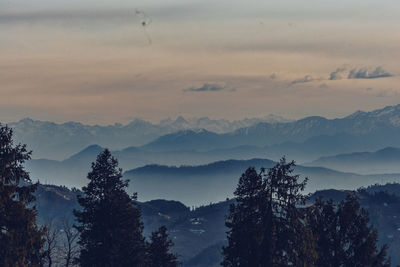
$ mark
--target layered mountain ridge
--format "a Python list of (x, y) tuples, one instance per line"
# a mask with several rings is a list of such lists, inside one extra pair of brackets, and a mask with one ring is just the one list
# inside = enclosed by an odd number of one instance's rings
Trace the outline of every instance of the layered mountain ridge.
[(154, 140), (157, 138), (170, 133), (188, 130), (200, 131), (203, 129), (217, 133), (223, 133), (230, 132), (243, 127), (247, 127), (262, 122), (274, 123), (291, 121), (275, 115), (269, 115), (264, 117), (230, 121), (222, 119), (218, 120), (209, 119), (208, 117), (186, 119), (180, 116), (175, 120), (167, 119), (155, 124), (141, 119), (135, 119), (128, 124), (124, 125), (117, 123), (113, 125), (102, 126), (98, 125), (87, 125), (77, 122), (57, 123), (26, 118), (16, 122), (7, 123), (14, 129), (14, 134), (16, 141), (27, 143), (30, 149), (34, 151), (33, 158), (48, 158), (61, 160), (66, 158), (89, 145), (96, 144), (113, 149), (122, 149), (131, 146), (141, 146)]

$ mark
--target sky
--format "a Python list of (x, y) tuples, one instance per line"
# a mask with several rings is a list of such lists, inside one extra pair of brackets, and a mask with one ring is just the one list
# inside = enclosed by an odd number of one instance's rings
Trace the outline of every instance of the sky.
[(271, 113), (293, 119), (317, 114), (330, 118), (345, 116), (357, 110), (370, 110), (400, 103), (400, 30), (400, 1), (396, 0), (317, 0), (218, 0), (140, 0), (134, 1), (106, 0), (0, 0), (0, 120), (4, 122), (15, 121), (25, 117), (60, 122), (73, 120), (91, 124), (106, 124), (129, 121), (133, 117), (154, 121), (176, 116), (222, 118), (233, 120), (249, 117), (262, 117)]

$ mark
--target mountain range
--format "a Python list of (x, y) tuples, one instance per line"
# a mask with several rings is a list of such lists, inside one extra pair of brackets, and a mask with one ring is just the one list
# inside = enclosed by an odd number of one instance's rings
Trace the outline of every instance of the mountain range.
[(87, 146), (94, 144), (98, 144), (113, 149), (120, 149), (132, 146), (140, 146), (152, 141), (161, 136), (178, 131), (190, 129), (194, 130), (203, 129), (217, 133), (231, 132), (239, 128), (247, 127), (262, 122), (274, 123), (281, 122), (288, 122), (290, 120), (274, 115), (269, 115), (261, 118), (253, 118), (234, 121), (230, 121), (222, 119), (218, 120), (213, 120), (206, 117), (200, 118), (192, 118), (186, 119), (180, 116), (176, 120), (168, 119), (163, 120), (158, 123), (153, 123), (139, 119), (135, 119), (128, 124), (124, 125), (117, 123), (113, 125), (102, 126), (98, 125), (87, 125), (77, 122), (69, 122), (58, 124), (53, 122), (34, 120), (26, 118), (16, 122), (7, 123), (14, 130), (14, 136), (16, 141), (26, 143), (30, 149), (34, 151), (33, 158), (45, 158), (61, 160), (66, 158)]
[[(221, 201), (232, 196), (233, 190), (241, 174), (250, 166), (260, 169), (262, 167), (271, 168), (276, 162), (268, 159), (255, 158), (248, 160), (225, 160), (199, 165), (187, 166), (171, 166), (156, 164), (146, 164), (142, 162), (143, 166), (137, 167), (130, 166), (134, 161), (135, 153), (131, 154), (130, 150), (112, 152), (121, 161), (120, 165), (125, 171), (123, 177), (130, 180), (129, 192), (138, 192), (140, 200), (144, 201), (161, 198), (181, 201), (187, 205), (198, 205)], [(87, 183), (86, 175), (90, 170), (90, 164), (103, 149), (99, 146), (90, 146), (77, 154), (63, 161), (46, 160), (42, 159), (28, 161), (25, 166), (34, 180), (39, 179), (41, 182), (80, 188)], [(312, 193), (316, 190), (329, 188), (342, 189), (352, 189), (380, 182), (400, 181), (400, 174), (385, 174), (363, 175), (347, 172), (342, 172), (322, 167), (304, 166), (300, 165), (294, 170), (303, 176), (309, 178), (307, 189)]]
[(359, 111), (347, 117), (336, 119), (330, 119), (314, 116), (291, 122), (271, 123), (262, 122), (248, 127), (238, 129), (232, 132), (218, 134), (204, 130), (200, 131), (181, 131), (165, 135), (143, 146), (145, 149), (153, 151), (192, 150), (204, 151), (204, 150), (228, 148), (239, 146), (251, 146), (264, 147), (269, 155), (285, 154), (302, 162), (324, 156), (360, 151), (371, 151), (390, 146), (400, 146), (400, 141), (398, 137), (400, 133), (400, 105), (395, 106), (389, 106), (382, 109), (369, 112), (363, 112)]
[[(148, 165), (155, 164), (172, 166), (193, 165), (202, 165), (211, 163), (216, 161), (227, 160), (232, 158), (243, 160), (256, 157), (265, 157), (266, 154), (264, 149), (255, 147), (238, 147), (230, 149), (218, 149), (204, 152), (194, 151), (163, 151), (159, 152), (149, 151), (135, 147), (130, 147), (125, 149), (112, 151), (113, 156), (117, 158), (119, 162), (119, 166), (125, 170), (129, 170)], [(34, 159), (26, 162), (26, 168), (31, 173), (31, 177), (36, 180), (38, 179), (43, 182), (69, 186), (70, 187), (84, 186), (86, 174), (90, 171), (91, 162), (95, 161), (97, 156), (104, 148), (97, 145), (92, 145), (64, 160)]]
[[(232, 160), (220, 161), (205, 165), (197, 166), (189, 166), (173, 167), (157, 165), (149, 165), (124, 172), (124, 178), (130, 180), (129, 192), (138, 192), (138, 196), (141, 201), (145, 201), (158, 198), (174, 200), (178, 200), (186, 205), (193, 206), (203, 205), (212, 202), (218, 202), (227, 198), (231, 198), (240, 176), (248, 167), (255, 167), (258, 171), (263, 167), (268, 169), (274, 166), (276, 162), (266, 159), (253, 159), (249, 160)], [(363, 186), (367, 186), (378, 183), (400, 182), (400, 174), (383, 174), (363, 175), (347, 172), (341, 172), (326, 168), (320, 167), (303, 166), (299, 165), (295, 167), (294, 172), (300, 175), (300, 179), (308, 178), (306, 193), (312, 193), (318, 190), (333, 188), (331, 189), (352, 190)]]
[[(202, 129), (188, 129), (163, 135), (144, 145), (127, 147), (122, 149), (113, 150), (112, 154), (118, 159), (127, 179), (131, 179), (133, 188), (138, 191), (143, 200), (158, 198), (175, 199), (190, 205), (205, 204), (199, 201), (220, 201), (229, 196), (239, 176), (248, 166), (269, 167), (285, 154), (289, 160), (294, 159), (299, 163), (299, 173), (310, 177), (310, 191), (327, 188), (351, 189), (383, 181), (396, 181), (400, 168), (396, 165), (400, 158), (400, 152), (394, 147), (400, 144), (399, 136), (400, 132), (400, 104), (369, 112), (357, 112), (344, 118), (331, 120), (320, 117), (311, 117), (291, 122), (258, 123), (226, 133), (217, 133)], [(105, 147), (100, 145), (91, 145), (64, 160), (46, 159), (35, 159), (27, 162), (26, 166), (34, 180), (71, 187), (80, 187), (86, 184), (86, 176), (90, 169), (90, 164)], [(42, 135), (50, 137), (54, 133), (53, 140), (58, 139), (57, 130), (60, 125), (52, 124), (55, 130)], [(159, 125), (182, 124), (184, 119), (179, 117), (176, 121), (163, 121)], [(33, 136), (47, 127), (32, 128)], [(77, 139), (76, 131), (70, 134), (70, 141)], [(97, 136), (102, 136), (101, 126), (93, 126), (98, 128)], [(80, 129), (83, 125), (74, 123), (76, 129)], [(35, 143), (39, 145), (47, 140), (44, 139)], [(74, 143), (69, 151), (78, 144)], [(91, 141), (95, 141), (93, 137), (88, 137)], [(142, 125), (153, 125), (143, 122)], [(65, 123), (63, 127), (69, 128)], [(129, 126), (116, 126), (122, 128)]]
[[(310, 162), (321, 157), (362, 151), (369, 152), (381, 149), (389, 146), (400, 147), (400, 104), (369, 112), (358, 111), (344, 118), (331, 119), (315, 116), (293, 121), (289, 121), (279, 117), (271, 116), (258, 119), (246, 119), (241, 121), (213, 120), (207, 118), (193, 119), (185, 119), (181, 117), (175, 120), (168, 119), (156, 124), (137, 119), (126, 125), (118, 124), (106, 126), (91, 126), (73, 122), (59, 124), (25, 119), (18, 122), (8, 124), (13, 128), (16, 141), (28, 144), (29, 149), (34, 150), (33, 159), (45, 158), (53, 160), (64, 160), (86, 147), (94, 144), (114, 150), (137, 149), (143, 151), (156, 153), (167, 152), (168, 157), (172, 152), (196, 152), (201, 153), (210, 152), (206, 155), (213, 155), (212, 151), (217, 151), (225, 150), (225, 155), (216, 159), (245, 159), (233, 157), (227, 150), (240, 150), (242, 155), (248, 155), (252, 157), (266, 157), (276, 160), (283, 155), (293, 158), (300, 162)], [(196, 155), (187, 155), (186, 160), (191, 164), (207, 163), (204, 161), (196, 162)], [(146, 160), (146, 156), (138, 156), (148, 163), (155, 163)], [(180, 165), (179, 162), (173, 165)]]

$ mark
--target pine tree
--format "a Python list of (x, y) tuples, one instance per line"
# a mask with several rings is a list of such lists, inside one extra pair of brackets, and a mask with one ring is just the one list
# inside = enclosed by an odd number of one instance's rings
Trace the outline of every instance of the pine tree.
[(228, 229), (228, 245), (223, 248), (224, 259), (222, 263), (223, 266), (246, 266), (250, 267), (265, 266), (313, 266), (316, 255), (313, 244), (312, 233), (304, 224), (302, 212), (296, 206), (304, 201), (304, 197), (301, 193), (304, 189), (307, 180), (298, 183), (299, 175), (293, 175), (294, 162), (287, 163), (284, 157), (277, 164), (267, 172), (263, 168), (259, 173), (253, 168), (249, 168), (241, 177), (237, 188), (234, 194), (236, 198), (236, 203), (232, 204), (226, 222)]
[(37, 212), (32, 203), (35, 199), (32, 193), (36, 190), (36, 185), (31, 185), (29, 174), (24, 170), (23, 163), (30, 158), (31, 152), (27, 152), (26, 145), (14, 145), (12, 136), (13, 134), (12, 130), (6, 126), (4, 127), (0, 125), (0, 266), (7, 267), (17, 266), (21, 267), (30, 266), (40, 266), (42, 258), (41, 251), (44, 242), (43, 237), (43, 232), (36, 226), (36, 218)]
[(152, 233), (151, 237), (151, 241), (148, 245), (148, 249), (149, 259), (150, 262), (149, 267), (176, 267), (180, 264), (177, 259), (177, 255), (169, 251), (173, 247), (173, 242), (168, 238), (167, 229), (164, 225), (156, 231)]
[[(228, 246), (223, 248), (224, 261), (222, 263), (223, 266), (260, 266), (263, 259), (260, 249), (265, 237), (264, 230), (271, 230), (270, 225), (266, 226), (267, 222), (263, 220), (263, 213), (267, 211), (267, 200), (265, 196), (265, 185), (262, 179), (263, 170), (259, 173), (253, 168), (248, 168), (242, 175), (239, 180), (238, 186), (234, 193), (236, 199), (236, 203), (230, 205), (230, 213), (226, 221), (226, 225), (229, 229), (228, 236)], [(272, 254), (268, 251), (263, 251), (267, 257)], [(271, 216), (264, 216), (268, 219), (273, 217), (269, 214)]]
[(92, 169), (87, 176), (90, 181), (86, 187), (83, 187), (83, 196), (78, 197), (78, 202), (82, 207), (82, 211), (73, 211), (79, 224), (76, 228), (80, 233), (79, 245), (81, 246), (81, 252), (78, 260), (81, 266), (86, 267), (97, 267), (108, 266), (106, 267), (133, 266), (140, 267), (145, 265), (147, 261), (145, 240), (142, 234), (143, 230), (143, 224), (141, 220), (141, 212), (136, 199), (136, 194), (129, 196), (125, 190), (129, 183), (122, 180), (122, 170), (118, 168), (118, 163), (116, 159), (112, 157), (110, 151), (106, 149), (98, 155), (96, 162), (92, 163)]
[[(298, 207), (299, 204), (304, 204), (305, 196), (301, 193), (305, 188), (308, 179), (306, 177), (303, 181), (299, 182), (299, 175), (293, 175), (295, 165), (294, 161), (286, 162), (286, 158), (282, 158), (274, 167), (270, 169), (264, 179), (269, 206), (268, 209), (271, 209), (272, 219), (272, 231), (271, 236), (273, 237), (272, 264), (269, 266), (287, 266), (291, 265), (298, 266), (313, 266), (315, 252), (305, 250), (305, 247), (312, 243), (313, 238), (303, 221), (304, 214)], [(263, 246), (264, 251), (269, 249), (270, 245), (267, 241)]]
[(378, 249), (377, 244), (377, 231), (369, 223), (369, 216), (365, 209), (361, 208), (357, 199), (353, 194), (349, 194), (344, 201), (336, 205), (332, 201), (324, 202), (319, 198), (308, 213), (308, 222), (312, 227), (314, 234), (317, 238), (317, 252), (319, 256), (317, 264), (319, 266), (335, 267), (333, 266), (356, 267), (360, 266), (371, 267), (390, 266), (390, 262), (386, 257), (387, 246), (385, 245)]

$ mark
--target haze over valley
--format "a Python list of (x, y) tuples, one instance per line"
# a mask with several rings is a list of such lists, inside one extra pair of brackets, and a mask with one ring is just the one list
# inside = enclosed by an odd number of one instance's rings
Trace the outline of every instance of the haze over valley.
[[(36, 148), (33, 159), (26, 164), (33, 178), (45, 183), (80, 188), (86, 184), (86, 175), (90, 168), (90, 164), (103, 149), (110, 148), (125, 172), (124, 176), (131, 180), (132, 190), (139, 193), (139, 199), (146, 200), (161, 198), (181, 201), (188, 205), (197, 205), (220, 201), (231, 196), (239, 175), (249, 166), (269, 168), (284, 155), (290, 160), (296, 160), (298, 166), (296, 170), (303, 176), (309, 178), (308, 193), (320, 189), (352, 189), (377, 183), (392, 182), (398, 181), (400, 170), (398, 150), (396, 146), (400, 147), (400, 104), (372, 111), (359, 111), (342, 118), (331, 119), (315, 116), (293, 121), (277, 116), (267, 116), (263, 118), (231, 122), (227, 120), (189, 119), (164, 120), (158, 124), (137, 120), (127, 125), (89, 126), (74, 122), (59, 124), (26, 119), (9, 125), (14, 129), (17, 140), (30, 140), (27, 146)], [(61, 151), (65, 153), (76, 149), (75, 153), (61, 160), (53, 160), (62, 157)], [(36, 155), (47, 155), (50, 157), (38, 159)]]

